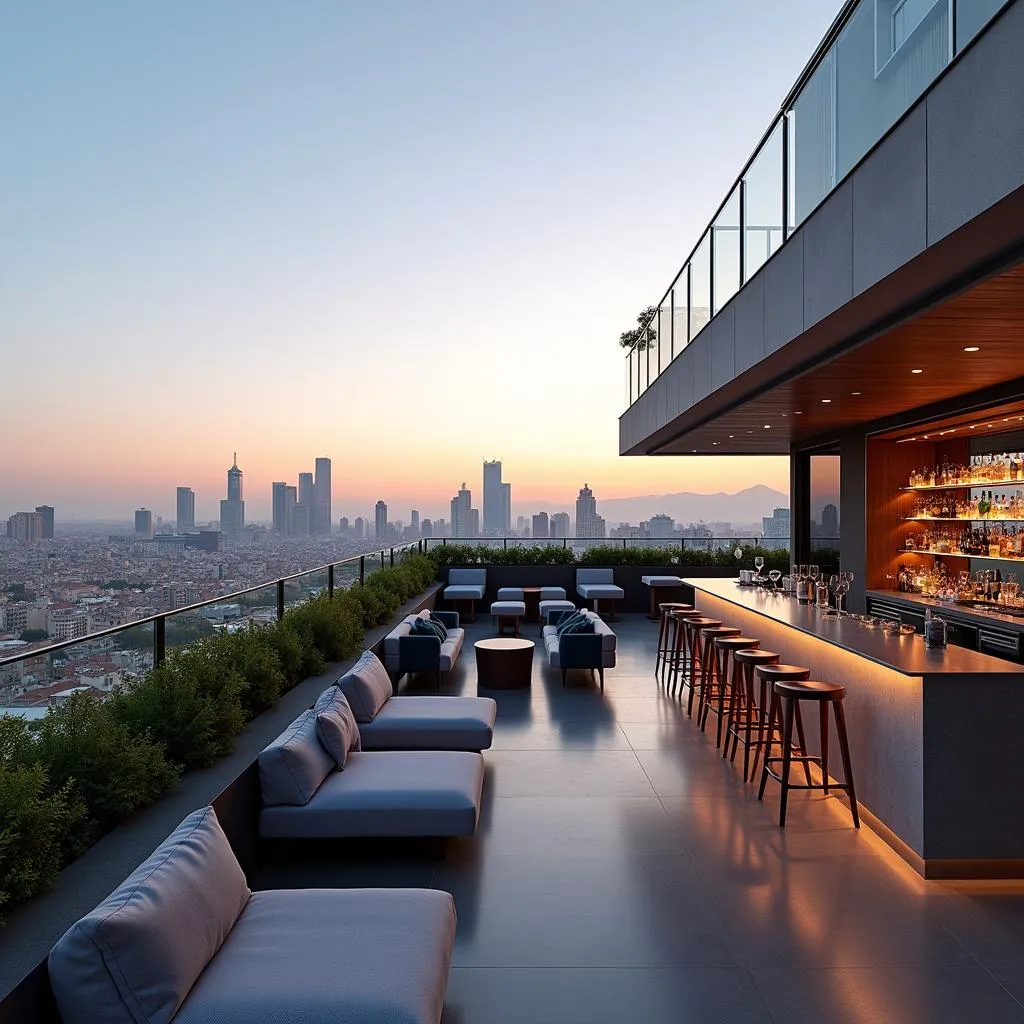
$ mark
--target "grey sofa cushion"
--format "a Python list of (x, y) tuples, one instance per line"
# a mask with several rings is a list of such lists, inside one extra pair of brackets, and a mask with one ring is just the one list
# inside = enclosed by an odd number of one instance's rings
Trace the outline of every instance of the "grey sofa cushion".
[(259, 767), (263, 804), (268, 805), (304, 805), (311, 799), (326, 777), (337, 765), (318, 738), (314, 710), (308, 710), (301, 715), (278, 737), (259, 754)]
[(448, 637), (441, 646), (438, 670), (443, 671), (449, 671), (454, 667), (463, 646), (465, 634), (462, 628), (453, 628), (448, 630)]
[(423, 751), (369, 752), (351, 753), (345, 772), (334, 772), (305, 807), (277, 806), (263, 808), (260, 817), (260, 834), (267, 838), (407, 837), (471, 835), (476, 829), (483, 778), (483, 759), (480, 754), (460, 751)]
[(221, 949), (193, 989), (173, 1024), (334, 1024), (437, 1024), (441, 1017), (456, 928), (454, 904), (449, 892), (419, 889), (310, 889), (256, 892)]
[(371, 721), (383, 705), (391, 698), (393, 691), (391, 680), (384, 666), (372, 651), (365, 651), (349, 671), (337, 681), (337, 685), (345, 695), (358, 723)]
[(373, 721), (360, 727), (363, 750), (455, 750), (480, 751), (491, 747), (496, 711), (496, 702), (488, 697), (407, 696), (393, 698), (381, 710)]
[(359, 729), (351, 709), (342, 691), (336, 686), (332, 686), (318, 698), (313, 710), (316, 717), (316, 729), (318, 738), (340, 770), (344, 768), (349, 750), (361, 750), (361, 739)]
[(211, 806), (193, 812), (108, 898), (68, 930), (50, 952), (48, 966), (51, 984), (64, 1024), (168, 1024), (211, 959), (215, 957), (251, 896), (245, 878)]
[(454, 568), (449, 571), (448, 585), (453, 586), (461, 586), (482, 587), (486, 586), (486, 568)]

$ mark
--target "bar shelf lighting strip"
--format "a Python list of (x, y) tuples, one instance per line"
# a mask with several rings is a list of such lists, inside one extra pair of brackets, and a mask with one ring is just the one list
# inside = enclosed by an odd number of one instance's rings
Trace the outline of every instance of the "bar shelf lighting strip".
[(968, 489), (986, 489), (1015, 486), (1024, 489), (1024, 478), (995, 481), (978, 481), (971, 483), (963, 483), (953, 484), (905, 486), (899, 489), (903, 491), (926, 492)]
[(1024, 562), (1024, 557), (1018, 556), (999, 556), (968, 554), (960, 552), (942, 552), (914, 549), (906, 549), (900, 554), (914, 554), (945, 558), (975, 559), (1004, 562), (1015, 562), (1019, 563)]
[(1020, 523), (1024, 522), (1024, 518), (1004, 517), (942, 517), (920, 516), (910, 516), (904, 518), (903, 521), (908, 522), (953, 522), (976, 523)]

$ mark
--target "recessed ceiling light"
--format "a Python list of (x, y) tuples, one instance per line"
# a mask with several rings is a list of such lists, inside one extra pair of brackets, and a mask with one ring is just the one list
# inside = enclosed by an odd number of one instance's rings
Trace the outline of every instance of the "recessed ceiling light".
[(717, 441), (711, 443), (715, 446), (719, 445), (719, 442)]
[(764, 427), (764, 429), (771, 429), (771, 425), (769, 424), (765, 424)]
[(692, 452), (693, 453), (697, 453), (697, 449), (693, 449)]
[(860, 396), (862, 393), (859, 391), (854, 391), (850, 393), (853, 396)]
[(928, 439), (929, 437), (929, 435), (923, 435), (924, 439)]
[(732, 439), (736, 436), (734, 435), (729, 435), (729, 438)]
[(970, 426), (970, 429), (976, 429), (976, 427), (977, 426), (974, 425)]
[(980, 346), (967, 346), (962, 350), (965, 352), (976, 352), (980, 350)]
[(747, 433), (748, 434), (752, 434), (753, 432), (752, 430), (748, 430)]
[(801, 411), (796, 411), (795, 410), (794, 415), (801, 415), (804, 413)]
[(820, 401), (824, 404), (830, 404), (832, 400), (828, 398), (824, 398)]
[(994, 424), (990, 423), (986, 425), (988, 428), (992, 428)]
[(911, 370), (912, 375), (913, 374), (919, 374), (923, 373), (923, 369), (917, 368)]

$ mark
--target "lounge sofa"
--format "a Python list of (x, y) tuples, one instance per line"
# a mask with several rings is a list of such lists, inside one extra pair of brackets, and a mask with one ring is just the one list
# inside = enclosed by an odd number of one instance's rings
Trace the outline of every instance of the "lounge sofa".
[[(322, 707), (341, 700), (348, 709), (347, 701), (339, 688), (333, 686), (320, 697), (315, 708), (304, 712), (258, 756), (263, 807), (259, 819), (259, 834), (265, 839), (330, 839), (352, 837), (451, 837), (473, 835), (478, 821), (483, 780), (483, 758), (478, 752), (449, 750), (361, 751), (358, 737), (342, 755), (344, 768), (324, 744), (318, 722)], [(353, 733), (360, 735), (353, 721)]]
[(455, 607), (466, 606), (466, 617), (468, 621), (475, 621), (476, 614), (475, 610), (476, 602), (483, 599), (486, 588), (486, 568), (454, 568), (449, 570), (448, 584), (445, 588), (442, 595), (445, 600), (452, 603)]
[[(404, 675), (419, 672), (433, 673), (439, 690), (443, 674), (451, 670), (459, 657), (464, 641), (464, 631), (460, 626), (458, 612), (423, 612), (405, 617), (384, 639), (385, 667), (396, 682)], [(447, 635), (444, 641), (435, 636), (412, 634), (413, 624), (416, 618), (432, 617), (438, 620), (446, 627)]]
[(391, 680), (385, 667), (371, 651), (367, 651), (336, 683), (348, 700), (359, 728), (362, 750), (442, 750), (481, 751), (491, 746), (497, 706), (493, 699), (485, 697), (428, 696), (394, 696)]
[(348, 1024), (379, 1024), (383, 1021), (437, 1024), (441, 1018), (455, 934), (455, 908), (450, 893), (419, 889), (307, 889), (252, 892), (211, 806), (193, 812), (112, 894), (66, 932), (50, 952), (47, 969), (63, 1024), (164, 1024), (227, 1024), (259, 1020), (260, 1024), (293, 1024), (297, 1021), (344, 1021)]
[[(595, 613), (583, 610), (578, 613), (571, 611), (553, 610), (548, 613), (548, 624), (543, 627), (542, 636), (549, 667), (561, 670), (562, 686), (566, 686), (567, 672), (573, 668), (598, 672), (602, 694), (604, 687), (604, 669), (616, 666), (616, 633)], [(576, 632), (559, 635), (558, 624), (576, 614), (585, 615), (590, 622), (586, 632)]]
[(576, 572), (576, 584), (577, 594), (585, 601), (593, 601), (593, 612), (599, 613), (599, 601), (611, 602), (610, 620), (614, 620), (614, 602), (624, 598), (624, 589), (614, 584), (614, 573), (612, 568), (578, 568)]

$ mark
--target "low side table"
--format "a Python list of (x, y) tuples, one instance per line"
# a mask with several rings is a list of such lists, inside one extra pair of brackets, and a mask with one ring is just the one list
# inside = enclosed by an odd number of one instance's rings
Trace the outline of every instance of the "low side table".
[(524, 603), (526, 608), (525, 615), (525, 621), (530, 622), (535, 622), (539, 621), (539, 607), (541, 591), (542, 587), (522, 587)]
[(675, 576), (662, 576), (646, 575), (641, 577), (641, 582), (650, 588), (650, 610), (647, 617), (652, 620), (660, 620), (659, 604), (672, 599), (665, 593), (677, 590), (683, 586), (683, 580)]
[(490, 689), (512, 689), (529, 688), (531, 684), (533, 655), (535, 645), (533, 641), (515, 638), (493, 638), (478, 641), (474, 644), (476, 657), (478, 687)]

